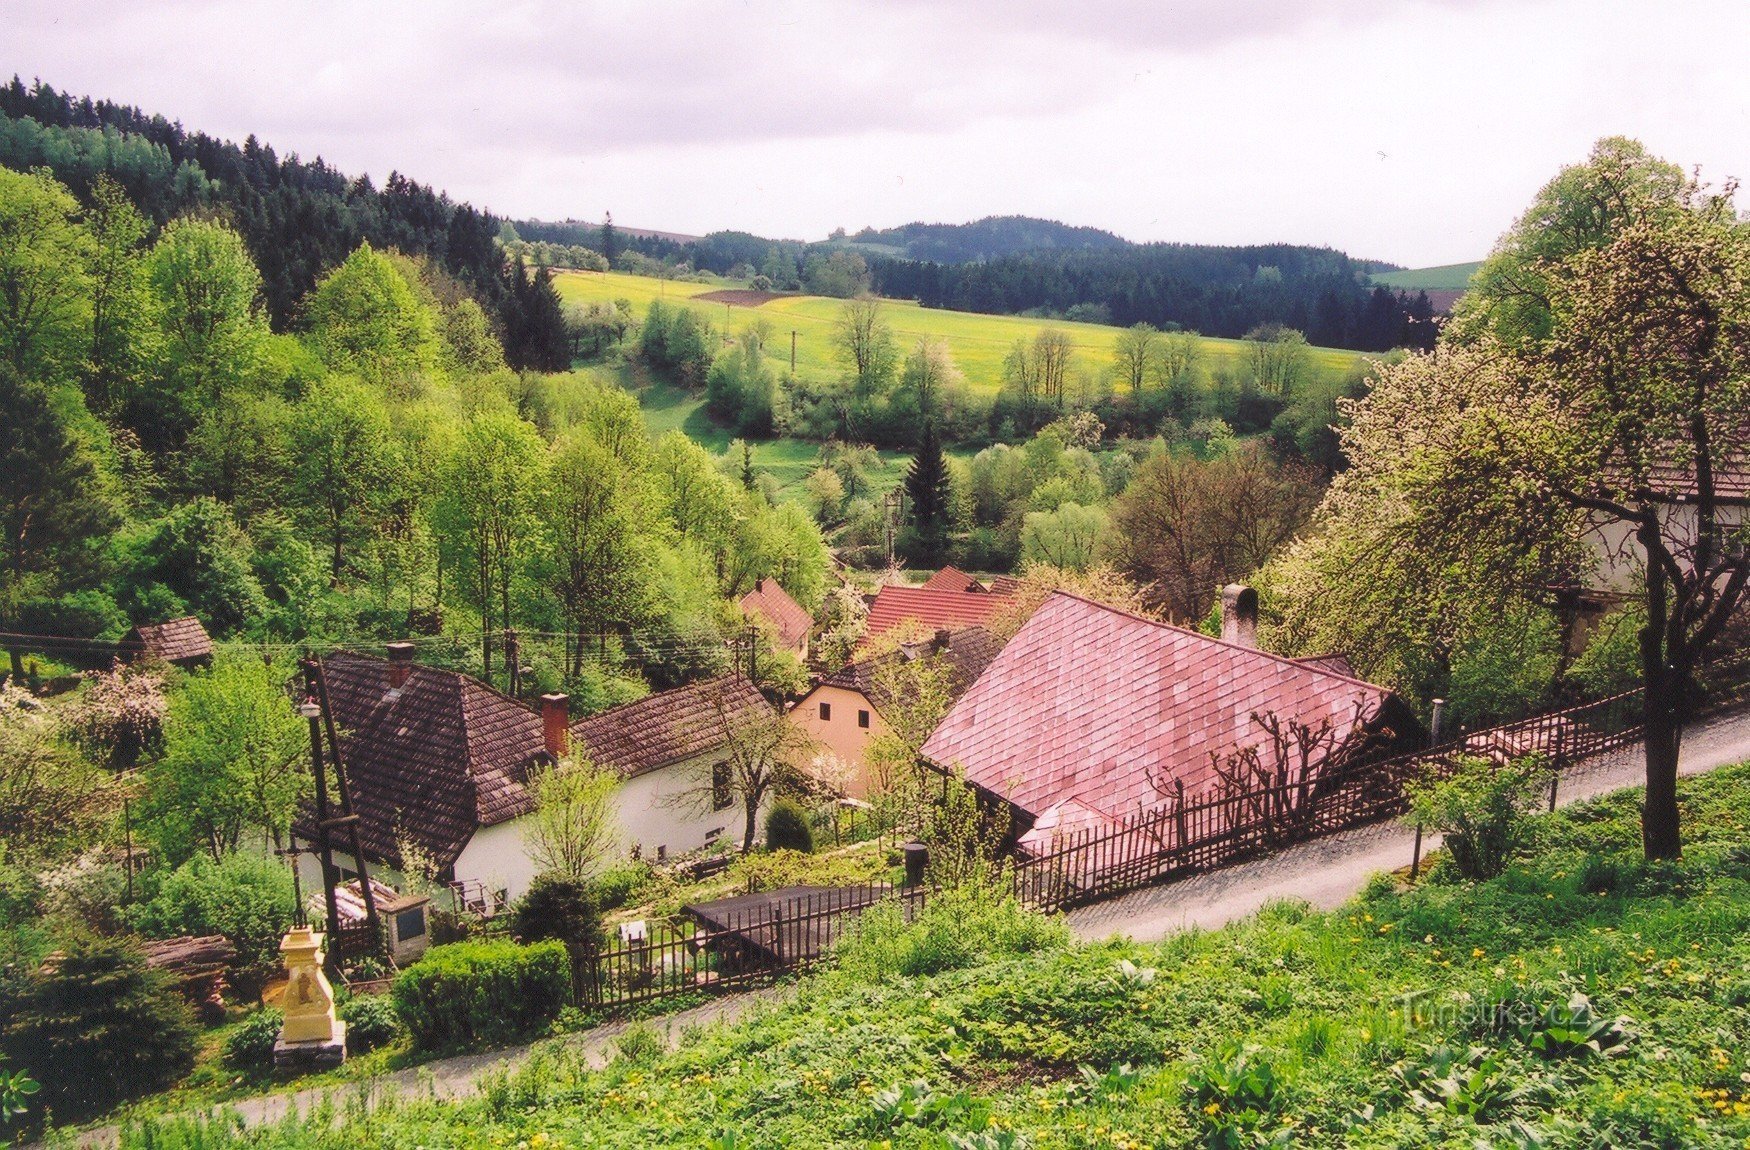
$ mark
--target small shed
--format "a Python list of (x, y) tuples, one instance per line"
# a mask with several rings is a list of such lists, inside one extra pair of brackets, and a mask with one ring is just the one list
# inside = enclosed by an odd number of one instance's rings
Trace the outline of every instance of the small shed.
[(801, 966), (820, 958), (864, 910), (896, 892), (885, 883), (841, 887), (793, 886), (683, 906), (683, 913), (694, 919), (700, 931), (696, 937), (701, 945), (717, 954), (727, 972), (736, 973)]
[(213, 655), (213, 642), (198, 617), (189, 616), (160, 623), (135, 626), (121, 642), (121, 656), (127, 662), (158, 661), (185, 668), (204, 666), (210, 663)]
[[(416, 961), (430, 945), (428, 914), (430, 898), (424, 895), (404, 894), (373, 878), (371, 888), (379, 920), (382, 924), (388, 956), (397, 967)], [(334, 890), (341, 934), (362, 929), (367, 921), (366, 908), (357, 878), (336, 885)], [(319, 891), (309, 897), (307, 908), (313, 920), (320, 921), (327, 912), (322, 897)]]

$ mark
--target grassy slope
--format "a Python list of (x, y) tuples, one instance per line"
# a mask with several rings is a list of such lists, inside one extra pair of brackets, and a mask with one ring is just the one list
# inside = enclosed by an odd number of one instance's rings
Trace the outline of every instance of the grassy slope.
[(1480, 260), (1465, 263), (1393, 272), (1377, 273), (1371, 277), (1374, 283), (1389, 287), (1413, 291), (1418, 290), (1446, 290), (1461, 291), (1467, 288), (1471, 277), (1480, 266)]
[[(713, 285), (678, 283), (618, 273), (559, 272), (554, 279), (563, 300), (578, 303), (626, 298), (640, 317), (654, 298), (695, 308), (717, 326), (738, 330), (759, 318), (771, 323), (773, 358), (787, 363), (790, 331), (797, 331), (797, 372), (804, 378), (836, 377), (844, 372), (833, 350), (833, 332), (843, 301), (818, 296), (789, 296), (773, 300), (758, 308), (729, 307), (719, 302), (690, 302), (690, 298), (715, 289)], [(956, 363), (975, 392), (993, 396), (1000, 386), (1003, 359), (1017, 338), (1030, 340), (1045, 326), (1060, 328), (1070, 335), (1083, 366), (1105, 366), (1110, 362), (1113, 343), (1121, 329), (1106, 326), (927, 309), (911, 302), (887, 301), (887, 319), (903, 351), (924, 337), (946, 338)], [(1238, 374), (1244, 370), (1247, 345), (1240, 340), (1205, 338), (1205, 365), (1213, 371), (1226, 367)], [(1359, 352), (1315, 347), (1312, 354), (1316, 369), (1339, 376), (1361, 357)]]
[[(604, 1071), (587, 1071), (558, 1051), (466, 1103), (397, 1102), (331, 1129), (326, 1118), (242, 1137), (175, 1126), (129, 1137), (131, 1147), (567, 1146), (1052, 1148), (1253, 1145), (1258, 1130), (1302, 1146), (1632, 1145), (1745, 1147), (1750, 1140), (1750, 764), (1681, 783), (1689, 842), (1683, 863), (1648, 867), (1637, 862), (1636, 794), (1630, 791), (1541, 820), (1539, 851), (1500, 879), (1478, 886), (1428, 885), (1406, 894), (1382, 893), (1326, 915), (1283, 904), (1223, 931), (1185, 934), (1160, 945), (1059, 946), (930, 977), (860, 987), (837, 975), (803, 982), (794, 1000), (736, 1025), (705, 1031), (671, 1054), (625, 1053)], [(1588, 1053), (1545, 1059), (1518, 1030), (1479, 1022), (1478, 1003), (1565, 1003), (1576, 990), (1589, 994), (1602, 1017), (1628, 1016), (1629, 1039), (1617, 1058)], [(1248, 1064), (1268, 1066), (1281, 1082), (1245, 1139), (1217, 1140), (1238, 1100), (1193, 1090), (1196, 1068), (1234, 1064), (1223, 1046), (1236, 1037), (1255, 1047)], [(1494, 1060), (1482, 1073), (1453, 1076), (1448, 1107), (1438, 1084), (1422, 1077), (1442, 1046)], [(917, 1079), (932, 1099), (905, 1118), (881, 1094)]]

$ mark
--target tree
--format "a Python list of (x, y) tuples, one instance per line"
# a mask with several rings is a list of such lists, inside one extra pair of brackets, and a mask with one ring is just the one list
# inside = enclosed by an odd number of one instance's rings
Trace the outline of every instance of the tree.
[(963, 378), (953, 359), (946, 341), (939, 338), (922, 337), (906, 359), (900, 381), (900, 386), (916, 394), (918, 411), (926, 420), (934, 418), (939, 412), (945, 392), (949, 392), (959, 386)]
[(616, 851), (620, 840), (615, 798), (620, 780), (611, 773), (598, 768), (586, 758), (580, 757), (537, 769), (531, 776), (530, 787), (535, 803), (528, 836), (531, 857), (543, 871), (582, 886), (598, 876), (608, 858)]
[(93, 246), (87, 231), (74, 222), (79, 204), (45, 169), (26, 174), (0, 169), (0, 332), (0, 359), (19, 380), (38, 385), (66, 380), (84, 355), (90, 317), (90, 265)]
[(125, 190), (107, 175), (100, 175), (92, 185), (85, 220), (93, 242), (90, 270), (92, 320), (86, 380), (87, 397), (98, 411), (108, 411), (124, 388), (133, 381), (147, 348), (150, 313), (147, 306), (143, 244), (150, 224), (128, 198)]
[(1128, 386), (1132, 397), (1140, 396), (1150, 379), (1159, 372), (1162, 349), (1160, 333), (1150, 324), (1138, 323), (1119, 333), (1114, 342), (1113, 362), (1119, 378)]
[(933, 422), (927, 423), (905, 480), (905, 489), (915, 535), (910, 553), (914, 561), (924, 565), (934, 565), (946, 549), (950, 515), (950, 478), (946, 460)]
[(0, 683), (0, 823), (6, 827), (7, 858), (14, 863), (48, 857), (64, 842), (78, 842), (91, 831), (96, 821), (111, 810), (114, 797), (92, 766), (67, 746), (52, 715), (19, 686)]
[(605, 635), (612, 629), (629, 627), (644, 614), (648, 578), (647, 526), (634, 503), (636, 489), (633, 480), (606, 449), (587, 433), (573, 432), (551, 448), (550, 491), (538, 509), (553, 545), (554, 581), (566, 623), (569, 674), (581, 674), (584, 649), (583, 634)]
[(837, 472), (827, 467), (817, 467), (807, 478), (804, 485), (806, 490), (811, 511), (819, 522), (824, 525), (838, 522), (845, 499), (845, 487)]
[(379, 519), (392, 498), (398, 469), (396, 453), (387, 413), (380, 399), (361, 386), (342, 379), (330, 379), (314, 388), (299, 407), (292, 425), (296, 484), (300, 504), (310, 514), (321, 536), (329, 543), (331, 580), (338, 586), (344, 567), (346, 545), (375, 535)]
[(1187, 455), (1161, 451), (1147, 458), (1111, 507), (1111, 556), (1118, 569), (1148, 588), (1149, 600), (1174, 620), (1189, 623), (1204, 617), (1222, 585), (1250, 577), (1299, 531), (1315, 507), (1320, 493), (1317, 477), (1306, 468), (1277, 464), (1257, 444), (1248, 444), (1206, 462)]
[(264, 592), (251, 567), (251, 545), (229, 510), (211, 498), (200, 497), (173, 507), (168, 514), (138, 529), (125, 541), (132, 554), (123, 578), (124, 601), (130, 601), (137, 615), (162, 619), (167, 612), (190, 612), (199, 616), (210, 630), (222, 635), (237, 631), (257, 619), (266, 606)]
[(611, 212), (605, 212), (603, 222), (600, 228), (598, 247), (603, 258), (611, 264), (621, 250), (621, 244), (618, 230), (614, 225)]
[(870, 473), (883, 467), (877, 450), (868, 444), (854, 443), (833, 439), (822, 444), (819, 453), (820, 462), (837, 473), (842, 482), (845, 498), (853, 501), (867, 492)]
[(710, 696), (724, 738), (721, 767), (711, 767), (712, 777), (701, 781), (699, 791), (715, 809), (726, 796), (730, 804), (740, 802), (745, 818), (742, 853), (750, 853), (755, 843), (760, 806), (782, 784), (797, 777), (814, 744), (805, 731), (782, 713), (760, 704), (739, 710), (730, 707), (722, 689), (715, 689)]
[(1053, 403), (1061, 410), (1064, 405), (1066, 385), (1074, 347), (1067, 333), (1058, 328), (1048, 327), (1039, 332), (1034, 341), (1032, 351), (1034, 367), (1033, 373), (1040, 398), (1047, 403)]
[(835, 327), (835, 346), (844, 365), (851, 372), (856, 393), (865, 397), (883, 393), (891, 381), (896, 362), (896, 353), (891, 328), (885, 321), (880, 300), (873, 297), (861, 297), (848, 300), (841, 307)]
[(106, 768), (113, 771), (133, 769), (143, 755), (159, 745), (169, 705), (165, 695), (165, 667), (137, 662), (93, 674), (70, 716), (68, 726), (75, 741)]
[(305, 302), (305, 318), (311, 344), (330, 370), (355, 374), (368, 383), (408, 395), (417, 382), (436, 368), (441, 354), (437, 318), (393, 262), (364, 242), (320, 282)]
[(1089, 507), (1073, 502), (1064, 502), (1055, 510), (1026, 513), (1021, 535), (1021, 553), (1024, 564), (1040, 563), (1067, 570), (1082, 571), (1093, 565), (1108, 522), (1107, 512), (1098, 507)]
[(512, 585), (527, 560), (525, 543), (534, 535), (538, 522), (535, 511), (546, 452), (533, 426), (512, 414), (480, 414), (466, 424), (450, 455), (437, 510), (443, 537), (466, 572), (466, 585), (481, 616), (483, 677), (491, 680), (491, 644), (495, 627), (506, 628), (512, 624)]
[[(56, 394), (28, 382), (13, 361), (0, 364), (0, 549), (0, 629), (17, 632), (19, 614), (31, 600), (44, 599), (87, 583), (101, 570), (104, 543), (120, 519), (100, 479), (96, 458), (75, 434), (65, 411), (82, 407), (76, 392)], [(22, 678), (21, 647), (10, 643), (12, 676)]]
[(246, 829), (260, 830), (263, 843), (282, 849), (297, 803), (309, 782), (303, 760), (308, 735), (283, 688), (282, 675), (257, 657), (222, 658), (207, 674), (189, 678), (169, 701), (163, 760), (148, 772), (140, 817), (152, 830), (164, 858), (177, 862), (203, 851), (217, 861), (241, 846)]
[(259, 307), (263, 281), (240, 236), (221, 223), (184, 217), (166, 226), (147, 258), (147, 270), (164, 348), (163, 376), (167, 394), (139, 396), (135, 425), (152, 446), (178, 443), (199, 410), (256, 378), (269, 330)]
[(1244, 338), (1249, 342), (1248, 359), (1253, 378), (1261, 390), (1279, 396), (1289, 396), (1305, 378), (1310, 362), (1308, 345), (1303, 333), (1276, 323), (1259, 325), (1248, 332)]

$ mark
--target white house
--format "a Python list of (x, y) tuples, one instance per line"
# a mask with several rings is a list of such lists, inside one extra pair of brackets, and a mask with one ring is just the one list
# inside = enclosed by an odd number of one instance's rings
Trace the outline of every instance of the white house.
[[(662, 692), (570, 725), (565, 695), (548, 695), (539, 712), (466, 675), (413, 664), (411, 644), (390, 644), (390, 659), (338, 654), (323, 661), (328, 697), (338, 726), (363, 851), (375, 878), (403, 882), (404, 849), (424, 854), (442, 882), (458, 884), (463, 897), (493, 906), (520, 897), (538, 872), (526, 839), (534, 800), (527, 785), (532, 771), (576, 750), (624, 778), (617, 794), (619, 828), (625, 847), (652, 861), (707, 846), (725, 835), (738, 840), (742, 816), (719, 764), (731, 725), (766, 702), (746, 679), (727, 678)], [(293, 827), (300, 848), (315, 844), (314, 812), (307, 808)], [(308, 853), (299, 860), (310, 889), (320, 889), (319, 863)], [(348, 853), (334, 850), (338, 878), (353, 878), (357, 865)]]

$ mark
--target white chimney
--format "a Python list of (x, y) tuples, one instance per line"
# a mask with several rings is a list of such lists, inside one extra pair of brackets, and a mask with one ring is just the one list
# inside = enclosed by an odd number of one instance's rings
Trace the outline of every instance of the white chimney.
[(1222, 628), (1221, 637), (1224, 641), (1248, 648), (1256, 648), (1256, 630), (1258, 615), (1258, 596), (1256, 590), (1244, 584), (1229, 584), (1222, 590)]

